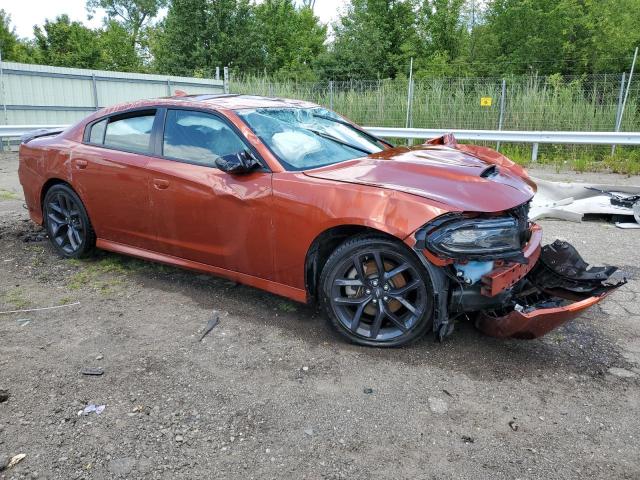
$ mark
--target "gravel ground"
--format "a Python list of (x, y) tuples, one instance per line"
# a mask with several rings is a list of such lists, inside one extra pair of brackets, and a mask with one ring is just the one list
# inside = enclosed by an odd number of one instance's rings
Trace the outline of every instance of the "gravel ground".
[[(640, 280), (634, 280), (579, 319), (541, 339), (530, 341), (500, 341), (480, 335), (471, 325), (464, 324), (442, 345), (429, 338), (402, 350), (376, 350), (347, 345), (331, 332), (315, 309), (224, 280), (102, 252), (90, 260), (66, 261), (57, 257), (23, 210), (15, 154), (0, 156), (0, 311), (79, 303), (73, 306), (38, 312), (0, 315), (0, 389), (9, 390), (9, 399), (0, 404), (0, 469), (15, 454), (27, 455), (18, 465), (0, 472), (0, 478), (168, 478), (317, 479), (412, 478), (436, 479), (593, 478), (640, 479), (640, 301)], [(542, 221), (547, 242), (557, 237), (573, 241), (588, 261), (618, 264), (639, 279), (640, 231), (622, 231), (608, 224)], [(198, 341), (214, 310), (220, 311), (220, 323), (207, 337)], [(102, 413), (77, 414), (89, 404), (107, 405)], [(577, 176), (541, 171), (544, 178), (573, 179)], [(102, 376), (83, 376), (82, 369), (102, 367)], [(597, 180), (613, 184), (621, 178), (598, 174)]]

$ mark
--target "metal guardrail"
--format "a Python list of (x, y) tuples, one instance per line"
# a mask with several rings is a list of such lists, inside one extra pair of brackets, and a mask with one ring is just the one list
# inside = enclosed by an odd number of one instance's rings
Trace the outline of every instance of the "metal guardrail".
[(368, 131), (380, 137), (414, 139), (435, 138), (451, 132), (459, 140), (469, 140), (514, 143), (532, 143), (532, 161), (537, 161), (539, 143), (550, 144), (601, 145), (631, 145), (640, 146), (640, 132), (574, 132), (552, 131), (516, 131), (494, 130), (456, 130), (405, 128), (363, 127)]
[[(573, 132), (551, 131), (515, 131), (493, 130), (459, 130), (373, 127), (363, 127), (368, 131), (380, 137), (413, 139), (421, 139), (434, 138), (451, 132), (458, 140), (468, 140), (515, 143), (529, 143), (533, 145), (532, 154), (532, 160), (536, 161), (539, 144), (623, 145), (629, 145), (640, 146), (640, 132)], [(0, 125), (0, 141), (5, 138), (17, 138), (28, 132), (38, 129), (66, 128), (68, 125)]]
[(0, 125), (0, 138), (19, 138), (24, 134), (34, 130), (43, 129), (63, 129), (68, 127), (70, 125)]

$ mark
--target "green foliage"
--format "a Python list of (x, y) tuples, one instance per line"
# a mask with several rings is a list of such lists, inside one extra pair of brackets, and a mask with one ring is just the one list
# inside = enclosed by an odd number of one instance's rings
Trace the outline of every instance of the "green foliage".
[(99, 42), (99, 36), (97, 32), (88, 28), (78, 21), (71, 21), (68, 15), (61, 15), (54, 21), (46, 20), (44, 26), (38, 26), (34, 27), (35, 43), (37, 50), (36, 61), (45, 65), (63, 66), (79, 68), (93, 68), (100, 63), (101, 52)]
[(262, 67), (264, 56), (258, 42), (259, 35), (254, 10), (248, 0), (173, 0), (170, 6), (166, 17), (160, 24), (151, 41), (151, 50), (155, 59), (155, 69), (160, 72), (181, 75), (191, 75), (198, 72), (206, 76), (212, 76), (216, 66), (228, 66), (244, 71)]
[(86, 6), (88, 11), (91, 15), (95, 14), (96, 9), (99, 8), (106, 10), (107, 19), (107, 23), (114, 22), (118, 23), (127, 34), (129, 41), (133, 47), (139, 47), (143, 46), (143, 39), (145, 32), (145, 27), (149, 27), (153, 18), (158, 15), (159, 10), (167, 6), (169, 0), (87, 0)]
[(108, 21), (103, 29), (91, 30), (78, 21), (71, 21), (67, 15), (61, 15), (53, 21), (46, 20), (44, 26), (34, 28), (35, 40), (35, 47), (32, 57), (34, 62), (48, 65), (79, 68), (85, 68), (128, 71), (141, 71), (142, 63), (123, 26), (115, 21)]
[(296, 8), (292, 0), (266, 0), (255, 7), (255, 19), (259, 36), (258, 40), (263, 50), (264, 57), (262, 58), (264, 71), (275, 76), (288, 78), (293, 77), (306, 80), (314, 78), (313, 63), (318, 56), (326, 51), (324, 44), (326, 37), (326, 27), (320, 24), (310, 7)]
[(335, 39), (332, 47), (333, 61), (327, 63), (324, 67), (325, 74), (335, 79), (358, 78), (365, 79), (390, 78), (407, 72), (409, 58), (418, 54), (421, 48), (416, 29), (416, 0), (351, 0), (345, 15), (341, 17), (335, 27)]
[(131, 43), (128, 31), (122, 24), (110, 19), (106, 23), (103, 29), (99, 31), (98, 42), (101, 53), (101, 57), (99, 63), (96, 68), (108, 70), (138, 72), (144, 70), (143, 61), (136, 51), (136, 47)]
[(14, 29), (11, 24), (11, 19), (4, 9), (0, 9), (0, 50), (3, 61), (26, 62), (30, 62), (33, 55), (33, 47), (26, 41), (19, 39)]
[[(127, 70), (150, 70), (160, 73), (211, 77), (217, 67), (230, 66), (236, 76), (268, 75), (275, 79), (318, 80), (365, 80), (406, 78), (410, 59), (414, 59), (415, 78), (439, 78), (451, 76), (502, 76), (512, 74), (547, 74), (619, 73), (628, 69), (633, 48), (640, 43), (640, 30), (636, 27), (640, 12), (640, 0), (348, 0), (342, 15), (332, 27), (330, 36), (313, 12), (314, 0), (87, 0), (87, 12), (93, 15), (100, 9), (105, 11), (103, 27), (93, 30), (63, 15), (36, 28), (33, 43), (17, 38), (6, 13), (0, 10), (0, 45), (5, 59), (67, 66)], [(166, 6), (167, 16), (158, 24), (153, 21)]]

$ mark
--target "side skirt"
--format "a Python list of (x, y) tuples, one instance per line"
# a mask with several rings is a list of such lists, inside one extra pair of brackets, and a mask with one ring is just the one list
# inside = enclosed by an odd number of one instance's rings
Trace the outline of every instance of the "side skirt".
[(96, 242), (97, 248), (143, 259), (166, 264), (200, 272), (208, 273), (244, 284), (250, 286), (303, 303), (308, 303), (307, 293), (305, 290), (285, 285), (265, 279), (234, 271), (212, 266), (206, 264), (129, 246), (119, 243), (98, 238)]

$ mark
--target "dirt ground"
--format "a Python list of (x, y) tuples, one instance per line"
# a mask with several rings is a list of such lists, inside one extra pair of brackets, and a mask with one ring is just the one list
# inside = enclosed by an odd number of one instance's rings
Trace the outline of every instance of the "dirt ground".
[[(10, 399), (0, 404), (0, 467), (15, 454), (27, 455), (19, 464), (0, 473), (0, 478), (97, 479), (117, 478), (366, 479), (493, 479), (640, 478), (640, 231), (622, 231), (605, 222), (573, 223), (543, 220), (546, 241), (559, 237), (573, 242), (588, 261), (617, 264), (637, 278), (579, 319), (541, 339), (532, 341), (501, 341), (483, 336), (465, 323), (442, 345), (429, 338), (402, 350), (374, 350), (346, 344), (330, 331), (315, 309), (224, 280), (102, 252), (91, 260), (65, 261), (56, 255), (28, 219), (17, 178), (17, 155), (0, 156), (0, 311), (80, 303), (59, 309), (0, 315), (0, 389), (9, 390)], [(543, 171), (544, 178), (640, 183), (640, 179), (601, 175), (589, 177)], [(198, 339), (216, 309), (221, 315), (219, 324), (202, 342)], [(107, 405), (102, 414), (77, 415), (88, 404)], [(103, 376), (82, 375), (86, 367), (102, 367)]]

